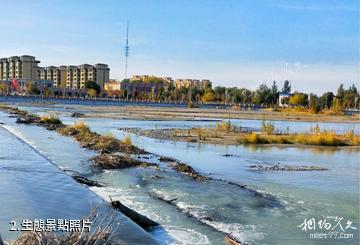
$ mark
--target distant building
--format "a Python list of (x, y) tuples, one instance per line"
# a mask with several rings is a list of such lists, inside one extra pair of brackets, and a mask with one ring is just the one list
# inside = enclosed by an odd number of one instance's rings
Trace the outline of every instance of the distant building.
[(0, 80), (5, 80), (9, 81), (15, 79), (24, 79), (21, 81), (35, 81), (39, 80), (46, 81), (53, 81), (53, 88), (84, 89), (84, 83), (88, 80), (94, 81), (99, 84), (102, 89), (105, 83), (109, 81), (109, 74), (110, 70), (108, 65), (99, 63), (94, 65), (84, 64), (77, 66), (56, 66), (40, 67), (37, 65), (41, 62), (37, 60), (32, 56), (25, 55), (21, 56), (14, 56), (7, 58), (0, 58)]
[(123, 96), (125, 96), (125, 98), (136, 98), (140, 99), (151, 95), (157, 96), (160, 90), (160, 89), (164, 88), (164, 83), (162, 82), (145, 82), (136, 80), (132, 81), (129, 81), (123, 80), (120, 85), (120, 89), (122, 92)]
[(106, 82), (104, 85), (104, 90), (109, 91), (114, 91), (119, 90), (119, 91), (121, 90), (120, 83), (120, 82), (116, 80), (109, 80), (109, 82)]
[(33, 56), (24, 55), (22, 56), (14, 56), (7, 58), (1, 58), (0, 61), (0, 80), (25, 79), (30, 80), (36, 80), (38, 77), (38, 64), (41, 62), (36, 60)]
[(176, 88), (187, 87), (185, 88), (194, 87), (201, 89), (205, 89), (207, 86), (211, 86), (211, 84), (210, 80), (204, 80), (206, 79), (201, 80), (195, 79), (176, 79), (174, 83)]
[(170, 77), (161, 77), (149, 75), (133, 75), (130, 79), (130, 81), (145, 81), (151, 78), (158, 78), (158, 79), (163, 81), (167, 83), (172, 83), (175, 81)]

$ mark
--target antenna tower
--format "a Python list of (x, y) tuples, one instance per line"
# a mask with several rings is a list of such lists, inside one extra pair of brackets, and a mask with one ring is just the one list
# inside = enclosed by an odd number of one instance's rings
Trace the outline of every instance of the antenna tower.
[(128, 39), (129, 29), (129, 21), (127, 21), (127, 29), (126, 38), (125, 53), (125, 79), (129, 78), (128, 77), (127, 71), (128, 67), (128, 63), (129, 49)]

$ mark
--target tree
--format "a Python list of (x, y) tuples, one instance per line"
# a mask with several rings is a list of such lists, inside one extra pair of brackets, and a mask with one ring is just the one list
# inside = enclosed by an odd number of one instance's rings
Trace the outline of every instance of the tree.
[(335, 96), (334, 95), (332, 92), (327, 92), (323, 94), (319, 99), (319, 104), (321, 108), (329, 109), (333, 104), (333, 100)]
[(343, 84), (340, 84), (339, 88), (338, 88), (336, 96), (340, 101), (342, 104), (345, 94), (345, 89), (343, 88)]
[(277, 88), (276, 80), (275, 82), (274, 80), (271, 88), (271, 96), (270, 94), (271, 100), (271, 104), (273, 105), (277, 104), (278, 86)]
[(345, 92), (344, 90), (344, 95), (341, 102), (342, 102), (342, 106), (346, 108), (355, 108), (357, 103), (358, 97), (359, 99), (359, 93), (358, 95), (357, 89), (354, 84), (348, 88)]
[(188, 99), (187, 94), (188, 96), (188, 88), (183, 86), (179, 88), (178, 92), (179, 92), (178, 94), (179, 98), (183, 101)]
[(251, 98), (252, 94), (251, 90), (244, 88), (240, 89), (241, 93), (240, 91), (241, 95), (241, 102), (246, 104), (250, 104), (251, 102)]
[(215, 97), (217, 101), (224, 102), (225, 100), (225, 95), (226, 87), (222, 86), (216, 86), (214, 89), (214, 91)]
[(316, 114), (320, 112), (321, 111), (321, 107), (319, 103), (319, 99), (316, 95), (311, 93), (310, 96), (309, 107), (312, 112)]
[[(88, 92), (91, 88), (92, 89), (96, 91), (96, 95), (95, 96), (100, 93), (101, 87), (95, 82), (93, 81), (89, 81), (89, 80), (85, 82), (84, 85), (84, 86)], [(93, 93), (92, 91), (91, 93)]]
[(8, 93), (9, 91), (8, 90), (9, 88), (7, 87), (9, 87), (7, 83), (6, 82), (2, 82), (1, 84), (0, 82), (0, 93), (4, 95)]
[(271, 93), (269, 87), (265, 84), (261, 84), (257, 89), (253, 97), (253, 103), (258, 105), (265, 104), (267, 105), (271, 103)]
[(291, 93), (291, 86), (289, 81), (287, 80), (285, 80), (284, 83), (282, 90), (283, 93)]
[(87, 92), (88, 96), (92, 97), (96, 97), (98, 93), (95, 89), (90, 88), (86, 90), (88, 91)]
[(308, 103), (308, 95), (303, 93), (297, 92), (295, 94), (290, 97), (289, 102), (291, 105), (302, 106), (306, 106)]
[(35, 83), (36, 82), (29, 82), (26, 86), (26, 93), (32, 95), (36, 95), (40, 94), (40, 90), (39, 89)]
[(211, 91), (213, 90), (207, 90), (203, 96), (202, 97), (202, 101), (205, 102), (214, 102), (215, 100), (215, 96), (214, 92)]

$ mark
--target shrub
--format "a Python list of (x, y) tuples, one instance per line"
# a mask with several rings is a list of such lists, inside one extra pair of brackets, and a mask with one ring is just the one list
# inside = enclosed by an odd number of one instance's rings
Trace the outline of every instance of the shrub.
[(123, 143), (126, 145), (131, 146), (132, 144), (132, 140), (130, 135), (128, 134), (126, 134), (123, 140)]

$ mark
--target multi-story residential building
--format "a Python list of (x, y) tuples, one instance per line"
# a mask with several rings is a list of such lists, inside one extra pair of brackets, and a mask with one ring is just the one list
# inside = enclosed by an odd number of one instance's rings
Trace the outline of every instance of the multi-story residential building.
[(114, 91), (119, 90), (121, 89), (120, 84), (120, 82), (116, 80), (110, 80), (104, 84), (104, 89), (107, 91)]
[(94, 81), (99, 84), (102, 89), (103, 87), (105, 82), (109, 81), (109, 73), (110, 69), (109, 69), (108, 65), (99, 63), (97, 64), (95, 64), (95, 69), (96, 77)]
[(52, 81), (55, 88), (83, 89), (84, 85), (87, 80), (96, 81), (103, 89), (105, 81), (106, 83), (109, 79), (109, 70), (108, 65), (99, 63), (94, 65), (85, 64), (77, 66), (62, 66), (58, 67), (54, 66), (42, 67), (38, 67), (39, 62), (32, 56), (24, 55), (22, 56), (15, 56), (0, 59), (0, 80), (22, 79), (22, 81), (35, 81), (40, 80), (45, 81)]
[(133, 75), (130, 79), (130, 81), (146, 81), (147, 79), (154, 78), (158, 78), (158, 79), (163, 81), (167, 83), (172, 83), (175, 81), (170, 77), (160, 77), (148, 75)]
[(175, 82), (175, 87), (177, 88), (184, 87), (188, 88), (189, 87), (199, 87), (199, 85), (200, 81), (195, 79), (176, 79)]
[(24, 55), (22, 56), (13, 56), (8, 58), (4, 58), (0, 59), (0, 80), (25, 79), (28, 80), (36, 80), (38, 77), (38, 68), (39, 70), (38, 64), (41, 62), (36, 60), (33, 56)]
[(163, 82), (145, 82), (137, 80), (133, 80), (135, 81), (122, 81), (120, 84), (120, 89), (125, 97), (126, 99), (133, 98), (142, 99), (151, 95), (155, 96), (156, 97), (161, 89), (165, 87)]
[(200, 88), (204, 89), (204, 90), (209, 87), (211, 88), (212, 85), (210, 80), (204, 79), (200, 81)]
[(206, 79), (201, 80), (195, 79), (176, 79), (174, 83), (176, 88), (187, 87), (185, 88), (192, 87), (196, 87), (200, 89), (204, 89), (209, 86), (211, 86), (211, 84), (210, 80), (204, 80)]
[(100, 85), (101, 88), (104, 88), (104, 84), (109, 81), (109, 70), (108, 65), (104, 64), (99, 64), (91, 65), (87, 64), (83, 64), (78, 66), (74, 66), (60, 67), (61, 73), (59, 74), (63, 74), (64, 69), (66, 73), (66, 88), (83, 89), (86, 81), (93, 81)]
[(66, 70), (67, 74), (66, 84), (66, 88), (76, 88), (81, 84), (79, 84), (80, 82), (78, 74), (78, 68), (75, 66), (67, 66)]

